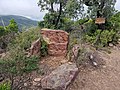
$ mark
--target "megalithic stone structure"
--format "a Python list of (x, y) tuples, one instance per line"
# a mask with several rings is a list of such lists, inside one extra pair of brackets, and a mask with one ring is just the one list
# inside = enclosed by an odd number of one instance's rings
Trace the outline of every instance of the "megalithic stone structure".
[(67, 54), (67, 50), (69, 39), (69, 34), (66, 32), (62, 30), (58, 30), (46, 29), (41, 29), (41, 34), (45, 42), (47, 42), (48, 46), (48, 54), (54, 56), (65, 56)]

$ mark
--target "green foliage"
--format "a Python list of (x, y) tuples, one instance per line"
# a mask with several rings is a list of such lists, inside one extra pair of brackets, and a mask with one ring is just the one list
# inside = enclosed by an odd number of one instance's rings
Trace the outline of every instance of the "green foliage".
[(103, 30), (101, 34), (100, 33), (100, 31), (101, 30), (97, 30), (91, 35), (87, 35), (84, 37), (85, 41), (86, 39), (88, 43), (89, 42), (93, 44), (94, 42), (95, 44), (96, 38), (99, 34), (100, 34), (100, 42), (99, 45), (103, 47), (104, 46), (106, 46), (110, 43), (116, 43), (118, 39), (119, 38), (117, 33), (113, 30)]
[[(102, 45), (106, 45), (111, 42), (112, 42), (115, 37), (114, 37), (116, 33), (115, 32), (114, 30), (109, 30), (111, 31), (107, 30), (105, 30), (101, 33), (100, 40)], [(116, 42), (115, 40), (114, 42)]]
[(115, 10), (115, 6), (116, 0), (83, 0), (86, 6), (87, 4), (88, 8), (88, 13), (89, 17), (94, 18), (99, 17), (103, 17), (108, 18), (112, 16), (114, 14)]
[(55, 27), (55, 23), (57, 18), (55, 17), (57, 17), (56, 14), (51, 13), (53, 14), (51, 14), (47, 13), (44, 17), (44, 21), (41, 21), (38, 23), (39, 27), (44, 28), (57, 29), (66, 30), (64, 31), (69, 31), (73, 25), (75, 23), (69, 18), (67, 18), (63, 16), (61, 16), (60, 20), (57, 26), (58, 27)]
[(6, 35), (11, 34), (9, 33), (14, 33), (18, 32), (18, 26), (16, 22), (15, 22), (13, 18), (12, 21), (11, 19), (9, 25), (5, 27), (1, 26), (0, 27), (0, 37)]
[(49, 28), (54, 29), (55, 27), (55, 22), (57, 18), (56, 19), (57, 15), (54, 13), (48, 13), (44, 16), (43, 20), (44, 18), (44, 21), (41, 21), (38, 23), (39, 27), (44, 28)]
[[(30, 73), (30, 72), (38, 69), (38, 63), (40, 59), (40, 57), (38, 56), (34, 56), (34, 55), (30, 57), (29, 58), (26, 54), (26, 49), (29, 49), (31, 45), (31, 43), (39, 38), (40, 38), (40, 32), (39, 28), (35, 29), (37, 28), (31, 28), (30, 30), (22, 32), (23, 33), (20, 33), (17, 35), (16, 36), (12, 42), (8, 44), (7, 51), (8, 52), (5, 57), (1, 58), (0, 59), (0, 71), (3, 75), (4, 73), (10, 81), (11, 83), (11, 88), (14, 88), (14, 83), (15, 85), (14, 78), (23, 76), (25, 74)], [(19, 80), (18, 83), (19, 85)], [(11, 77), (12, 75), (12, 79)]]
[(107, 20), (106, 27), (108, 29), (112, 29), (116, 31), (119, 31), (120, 29), (120, 12), (117, 12), (117, 13)]
[(0, 27), (0, 48), (6, 49), (6, 48), (9, 43), (15, 36), (15, 35), (18, 31), (18, 26), (16, 22), (15, 23), (14, 19), (12, 19), (9, 24), (9, 25), (5, 27), (1, 26)]
[[(7, 59), (9, 59), (6, 61), (10, 61), (11, 59), (11, 62), (14, 62), (14, 65), (12, 66), (16, 65), (15, 67), (11, 67), (15, 70), (15, 68), (18, 73), (20, 71), (25, 71), (23, 72), (27, 71), (31, 71), (34, 70), (38, 68), (37, 65), (37, 63), (39, 59), (39, 57), (33, 56), (28, 58), (25, 54), (26, 49), (30, 48), (32, 42), (38, 39), (39, 37), (40, 39), (40, 35), (39, 28), (35, 29), (37, 28), (31, 28), (29, 31), (25, 31), (21, 33), (19, 33), (16, 37), (8, 46), (8, 50), (10, 54)], [(21, 69), (19, 70), (17, 70), (17, 69)], [(18, 66), (19, 68), (16, 67)]]
[(68, 30), (71, 30), (74, 24), (74, 21), (73, 21), (69, 18), (62, 17), (61, 22), (60, 24), (59, 22), (59, 27), (58, 25), (59, 29), (64, 30), (68, 32), (70, 31)]
[(97, 30), (98, 26), (94, 23), (95, 21), (91, 19), (90, 19), (85, 23), (84, 23), (86, 31), (87, 34), (90, 35), (92, 34)]
[(4, 35), (5, 35), (5, 31), (4, 27), (0, 26), (0, 37)]
[(110, 17), (112, 18), (107, 19), (107, 22), (105, 24), (105, 29), (107, 30), (103, 30), (101, 33), (101, 30), (96, 29), (98, 28), (96, 24), (95, 26), (94, 20), (90, 20), (84, 24), (86, 28), (86, 30), (87, 30), (83, 39), (86, 40), (88, 41), (86, 42), (89, 42), (93, 44), (95, 44), (98, 37), (100, 34), (99, 40), (100, 38), (100, 42), (98, 44), (99, 46), (97, 47), (102, 46), (100, 47), (106, 46), (110, 43), (116, 44), (118, 40), (119, 37), (120, 39), (119, 35), (120, 29), (120, 22), (119, 24), (120, 21), (119, 16), (120, 18), (120, 13), (119, 12), (114, 15)]
[(16, 22), (15, 22), (13, 18), (11, 21), (10, 19), (10, 22), (8, 26), (6, 27), (7, 29), (7, 31), (12, 32), (18, 32), (18, 26)]
[(19, 47), (26, 50), (26, 49), (30, 48), (32, 42), (36, 40), (41, 37), (40, 34), (40, 29), (38, 28), (31, 28), (27, 31), (23, 31), (23, 32), (18, 34), (14, 40), (9, 44), (10, 48), (13, 46), (15, 47)]
[(46, 42), (43, 40), (41, 40), (42, 45), (41, 46), (41, 56), (45, 56), (48, 54), (47, 50), (48, 52), (48, 48), (46, 47), (48, 47)]
[(17, 48), (15, 49), (14, 47), (14, 50), (10, 50), (9, 53), (11, 53), (4, 58), (5, 59), (0, 59), (0, 68), (1, 72), (6, 73), (10, 74), (8, 73), (10, 73), (14, 75), (23, 75), (23, 73), (31, 72), (32, 71), (38, 69), (38, 64), (37, 66), (39, 59), (39, 57), (35, 56), (27, 57), (25, 54), (25, 52)]
[(0, 90), (11, 90), (10, 87), (10, 83), (4, 83), (0, 84)]
[[(57, 17), (59, 14), (60, 9), (62, 6), (62, 14), (60, 15), (64, 15), (63, 14), (69, 17), (76, 18), (79, 16), (80, 16), (81, 13), (83, 9), (83, 5), (81, 1), (82, 0), (78, 1), (80, 0), (65, 0), (67, 1), (63, 0), (39, 0), (38, 5), (39, 6), (41, 11), (45, 11), (46, 9), (50, 14), (50, 12), (55, 13), (56, 13)], [(57, 6), (57, 10), (55, 6), (54, 8), (54, 5), (59, 6), (61, 7), (58, 7)], [(60, 5), (61, 3), (61, 6)]]
[(75, 22), (76, 25), (81, 25), (87, 22), (89, 19), (85, 18), (81, 19), (80, 19)]
[(39, 59), (39, 57), (33, 56), (29, 58), (26, 58), (23, 62), (25, 66), (22, 70), (25, 72), (30, 72), (34, 70), (37, 70), (38, 68), (38, 64), (37, 66)]
[[(19, 33), (16, 37), (8, 46), (8, 50), (9, 54), (8, 52), (7, 55), (3, 58), (0, 59), (0, 72), (4, 74), (6, 74), (7, 78), (10, 79), (11, 85), (10, 83), (11, 88), (14, 88), (14, 84), (15, 82), (13, 80), (14, 77), (22, 76), (23, 75), (30, 72), (38, 69), (38, 62), (40, 59), (40, 57), (39, 56), (35, 56), (27, 57), (26, 52), (25, 52), (27, 48), (29, 48), (31, 46), (31, 42), (32, 42), (37, 39), (40, 38), (40, 34), (39, 29), (35, 29), (31, 28), (31, 30), (27, 31), (22, 32), (24, 33)], [(10, 77), (12, 76), (13, 78)], [(18, 83), (19, 85), (19, 80)]]
[[(57, 29), (61, 29), (68, 30), (71, 26), (73, 24), (71, 19), (74, 19), (80, 17), (81, 13), (82, 14), (81, 12), (83, 11), (83, 7), (81, 1), (77, 0), (66, 0), (68, 1), (60, 0), (39, 0), (38, 5), (38, 6), (42, 7), (40, 8), (42, 12), (43, 11), (47, 10), (48, 12), (44, 17), (44, 21), (39, 22), (38, 26), (39, 24), (40, 28), (41, 26), (45, 28)], [(58, 7), (57, 8), (57, 9), (53, 6), (60, 6)]]

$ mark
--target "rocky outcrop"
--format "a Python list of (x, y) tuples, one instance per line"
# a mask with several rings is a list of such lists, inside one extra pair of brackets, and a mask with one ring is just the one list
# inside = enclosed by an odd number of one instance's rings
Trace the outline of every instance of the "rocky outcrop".
[(53, 90), (65, 90), (67, 87), (72, 81), (76, 76), (78, 71), (78, 69), (75, 63), (69, 63), (71, 62), (67, 63), (66, 63), (58, 67), (58, 68), (53, 71), (52, 72), (51, 74), (45, 77), (41, 80), (41, 85), (43, 89), (47, 89), (50, 90), (48, 89)]
[(66, 55), (67, 51), (68, 42), (69, 40), (68, 41), (69, 36), (70, 35), (66, 32), (62, 30), (56, 30), (46, 29), (42, 29), (41, 32), (42, 35), (44, 40), (47, 42), (48, 46), (48, 53), (49, 55), (58, 56)]
[(75, 61), (77, 60), (80, 48), (80, 45), (77, 45), (77, 44), (73, 46), (71, 54), (73, 54), (71, 56), (71, 60), (69, 61), (73, 62), (77, 62)]
[(41, 46), (40, 37), (39, 39), (32, 43), (30, 48), (29, 51), (29, 56), (34, 55), (40, 55), (40, 50)]

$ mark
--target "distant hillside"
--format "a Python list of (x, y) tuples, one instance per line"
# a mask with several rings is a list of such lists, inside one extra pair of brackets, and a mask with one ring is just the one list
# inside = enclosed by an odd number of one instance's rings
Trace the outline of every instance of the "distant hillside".
[[(19, 27), (19, 29), (32, 27), (33, 26), (37, 26), (37, 24), (38, 22), (27, 18), (22, 16), (10, 15), (0, 15), (0, 22), (0, 26), (3, 26), (2, 21), (3, 19), (4, 22), (6, 26), (8, 25), (10, 20), (13, 19), (16, 21)], [(1, 21), (1, 17), (2, 19)]]

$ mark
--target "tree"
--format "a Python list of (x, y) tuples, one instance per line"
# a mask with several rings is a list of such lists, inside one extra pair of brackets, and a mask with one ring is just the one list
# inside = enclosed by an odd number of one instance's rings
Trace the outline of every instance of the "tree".
[(83, 10), (82, 8), (83, 8), (81, 0), (39, 0), (38, 5), (39, 7), (40, 5), (40, 10), (43, 11), (47, 10), (49, 12), (45, 15), (44, 19), (45, 23), (46, 26), (48, 23), (48, 29), (50, 25), (51, 26), (55, 28), (59, 28), (59, 23), (60, 25), (63, 21), (64, 16), (66, 18), (75, 19), (73, 18), (78, 18)]
[(4, 49), (6, 48), (8, 43), (14, 38), (16, 32), (17, 34), (18, 30), (18, 26), (16, 22), (15, 22), (13, 18), (12, 21), (11, 19), (9, 25), (4, 28), (3, 26), (0, 26), (0, 47)]
[(5, 30), (4, 27), (0, 26), (0, 37), (4, 35), (5, 34)]
[(101, 17), (108, 18), (114, 14), (115, 12), (115, 6), (114, 8), (116, 1), (117, 0), (83, 0), (85, 5), (89, 6), (88, 7), (88, 12), (90, 17), (95, 18)]
[(18, 26), (14, 19), (11, 19), (9, 25), (7, 27), (8, 31), (13, 32), (18, 32)]

